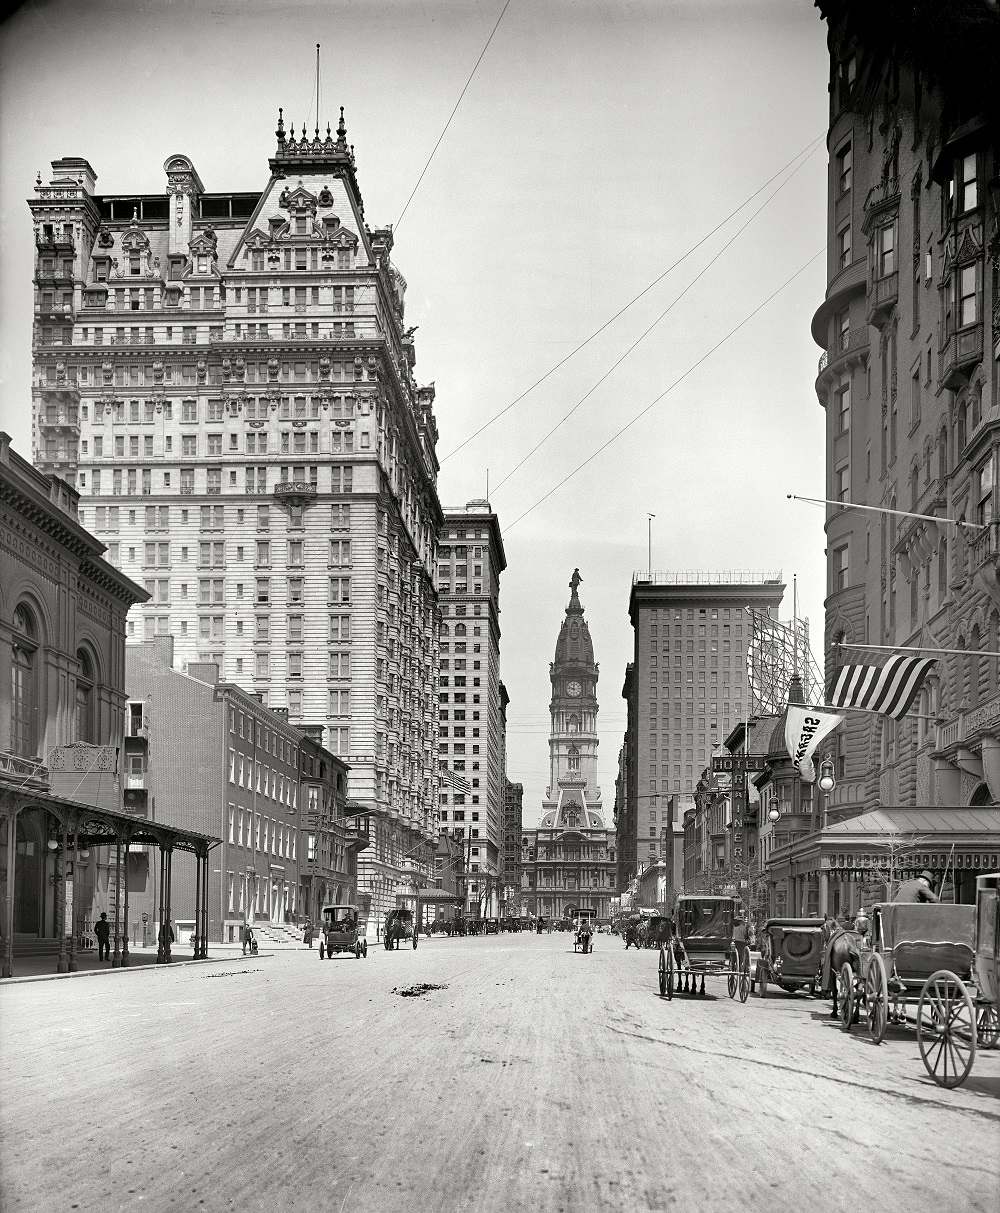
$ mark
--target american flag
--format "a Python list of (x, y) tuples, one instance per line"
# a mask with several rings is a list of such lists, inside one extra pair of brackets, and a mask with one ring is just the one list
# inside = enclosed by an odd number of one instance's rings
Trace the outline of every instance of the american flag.
[(836, 674), (828, 696), (829, 706), (864, 709), (886, 715), (898, 720), (908, 712), (936, 658), (921, 658), (894, 654), (882, 666), (866, 665), (851, 665), (843, 667)]

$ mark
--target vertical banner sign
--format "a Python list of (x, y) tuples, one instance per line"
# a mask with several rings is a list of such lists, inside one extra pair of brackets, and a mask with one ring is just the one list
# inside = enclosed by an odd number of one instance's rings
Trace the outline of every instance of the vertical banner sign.
[(68, 936), (73, 934), (73, 905), (74, 899), (73, 882), (73, 878), (67, 878), (65, 882), (64, 932), (63, 933)]
[(732, 845), (732, 864), (734, 877), (739, 891), (746, 885), (747, 880), (745, 856), (745, 832), (748, 796), (747, 788), (748, 772), (765, 770), (765, 762), (763, 756), (745, 755), (713, 757), (711, 767), (713, 774), (729, 774), (731, 778), (731, 794), (733, 838)]

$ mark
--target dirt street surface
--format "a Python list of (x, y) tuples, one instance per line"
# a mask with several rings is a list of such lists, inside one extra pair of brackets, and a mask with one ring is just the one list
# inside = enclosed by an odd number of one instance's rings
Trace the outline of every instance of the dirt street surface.
[(570, 933), (422, 940), (418, 948), (321, 961), (316, 950), (5, 985), (0, 991), (0, 1205), (6, 1213), (67, 1210), (415, 1211), (560, 1211), (856, 1209), (863, 1202), (882, 1210), (995, 1211), (1000, 1207), (1000, 1051), (981, 1053), (965, 1087), (945, 1092), (925, 1075), (914, 1034), (891, 1029), (879, 1048), (860, 1029), (852, 1039), (828, 1021), (829, 1005), (801, 996), (729, 1001), (723, 980), (709, 979), (710, 998), (661, 1000), (656, 993), (657, 952), (628, 950), (614, 937), (598, 934), (593, 955), (574, 954)]

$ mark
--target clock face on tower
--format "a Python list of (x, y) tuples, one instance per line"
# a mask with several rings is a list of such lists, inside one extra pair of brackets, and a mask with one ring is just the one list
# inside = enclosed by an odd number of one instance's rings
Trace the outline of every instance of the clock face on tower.
[(568, 683), (566, 689), (568, 695), (572, 697), (576, 697), (580, 695), (582, 691), (581, 683), (575, 680)]

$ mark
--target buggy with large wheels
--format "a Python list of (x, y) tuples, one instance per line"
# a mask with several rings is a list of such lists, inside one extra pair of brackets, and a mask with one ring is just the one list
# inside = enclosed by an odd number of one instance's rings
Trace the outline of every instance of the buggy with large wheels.
[(785, 992), (790, 992), (804, 988), (812, 995), (820, 990), (823, 947), (823, 919), (804, 919), (776, 918), (766, 921), (758, 937), (760, 953), (756, 974), (760, 997), (767, 997), (769, 984)]
[(997, 890), (1000, 877), (988, 875), (977, 880), (977, 906), (897, 902), (873, 907), (870, 948), (859, 950), (859, 973), (843, 965), (838, 985), (844, 996), (840, 1021), (847, 1032), (864, 1015), (873, 1043), (880, 1044), (889, 1025), (915, 1027), (922, 1059), (932, 1079), (943, 1087), (958, 1087), (970, 1073), (978, 1047), (992, 1047), (997, 1042)]
[(751, 983), (749, 946), (737, 937), (737, 923), (742, 917), (742, 904), (739, 898), (728, 896), (682, 896), (678, 898), (675, 917), (675, 932), (670, 942), (660, 947), (658, 971), (660, 995), (672, 1000), (675, 993), (705, 996), (705, 976), (726, 977), (728, 995), (745, 1003), (749, 995)]
[(649, 948), (664, 946), (670, 942), (674, 935), (673, 922), (669, 917), (662, 915), (653, 915), (645, 921), (645, 946)]
[(418, 931), (415, 927), (413, 913), (408, 907), (398, 906), (387, 912), (383, 932), (383, 942), (386, 950), (398, 949), (401, 942), (411, 941), (413, 950), (418, 947)]
[(593, 943), (594, 927), (593, 918), (590, 912), (585, 910), (580, 910), (577, 914), (574, 926), (575, 931), (574, 938), (574, 953), (579, 951), (585, 954), (593, 951)]
[(359, 915), (358, 907), (348, 904), (334, 904), (323, 907), (320, 931), (319, 955), (320, 959), (331, 958), (336, 954), (348, 953), (359, 959), (367, 956), (367, 941), (364, 936), (364, 925)]

